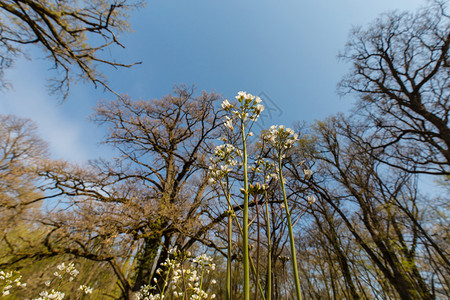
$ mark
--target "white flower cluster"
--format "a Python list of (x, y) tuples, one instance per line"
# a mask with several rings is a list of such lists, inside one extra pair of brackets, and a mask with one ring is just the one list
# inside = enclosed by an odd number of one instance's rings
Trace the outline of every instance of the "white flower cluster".
[(264, 107), (261, 103), (261, 98), (256, 96), (256, 97), (249, 93), (243, 92), (241, 90), (235, 98), (238, 100), (238, 104), (231, 104), (228, 100), (224, 100), (221, 106), (226, 111), (230, 113), (230, 116), (225, 116), (224, 126), (233, 132), (234, 129), (233, 122), (236, 118), (241, 120), (243, 122), (247, 121), (248, 118), (252, 121), (256, 121), (260, 114), (264, 111)]
[[(75, 267), (74, 263), (70, 263), (66, 265), (64, 262), (56, 266), (57, 271), (52, 274), (56, 277), (52, 280), (45, 281), (45, 285), (50, 288), (52, 281), (56, 280), (59, 282), (58, 286), (60, 287), (64, 284), (63, 280), (68, 276), (68, 281), (71, 282), (73, 281), (75, 277), (79, 275), (79, 271)], [(65, 294), (52, 288), (50, 292), (46, 291), (42, 291), (39, 295), (40, 297), (34, 300), (58, 299), (64, 299)], [(79, 290), (86, 294), (90, 294), (93, 292), (93, 288), (91, 288), (85, 285), (80, 285)]]
[[(22, 276), (17, 271), (9, 272), (0, 271), (0, 285), (2, 297), (7, 296), (11, 294), (10, 290), (14, 287), (26, 287), (26, 283), (21, 283)], [(63, 279), (67, 274), (69, 277), (69, 281), (73, 281), (75, 277), (80, 273), (75, 267), (73, 263), (69, 263), (67, 266), (65, 263), (62, 263), (57, 266), (58, 271), (52, 274), (56, 277), (52, 280), (46, 281), (45, 284), (48, 288), (54, 280), (60, 281), (58, 285), (60, 288), (63, 284)], [(64, 299), (65, 295), (64, 293), (54, 289), (51, 289), (51, 291), (44, 291), (40, 292), (39, 297), (33, 300), (48, 300), (46, 299), (59, 300)], [(85, 285), (81, 285), (78, 289), (86, 294), (90, 294), (93, 292), (93, 288), (91, 288)]]
[(6, 296), (10, 294), (10, 290), (14, 287), (26, 287), (26, 283), (21, 283), (21, 279), (22, 277), (19, 273), (15, 271), (9, 272), (0, 271), (0, 287), (2, 287), (2, 296)]
[(213, 258), (204, 254), (201, 255), (196, 257), (192, 260), (193, 263), (198, 264), (201, 268), (208, 267), (205, 271), (209, 274), (210, 270), (214, 271), (216, 266), (214, 262), (213, 264)]
[(86, 294), (92, 294), (93, 290), (94, 289), (85, 285), (80, 285), (79, 290), (85, 293)]
[(152, 295), (151, 292), (151, 290), (155, 289), (155, 288), (149, 285), (143, 285), (139, 291), (140, 292), (137, 292), (135, 296), (137, 300), (155, 300), (165, 298), (158, 294)]
[(267, 183), (273, 178), (274, 180), (278, 180), (278, 166), (274, 161), (263, 159), (265, 158), (259, 157), (258, 157), (254, 163), (250, 167), (251, 172), (260, 173), (264, 176), (264, 182)]
[(251, 113), (250, 118), (251, 120), (256, 121), (260, 114), (264, 111), (264, 107), (261, 103), (262, 101), (260, 97), (256, 96), (256, 97), (249, 93), (244, 92), (240, 91), (236, 97), (235, 97), (241, 105), (241, 109), (242, 111), (246, 111), (246, 114), (243, 114), (239, 115), (239, 113), (234, 111), (232, 112), (233, 114), (239, 116), (243, 121), (247, 120), (244, 118), (249, 117), (249, 113)]
[(278, 154), (283, 159), (286, 151), (295, 145), (298, 140), (298, 136), (291, 128), (286, 128), (282, 125), (278, 126), (279, 125), (272, 125), (268, 130), (263, 133), (263, 139), (268, 143), (275, 149), (277, 150)]
[(232, 171), (233, 167), (238, 164), (237, 157), (242, 155), (241, 151), (230, 144), (223, 144), (218, 146), (217, 146), (214, 152), (214, 156), (210, 158), (212, 164), (209, 168), (210, 176), (209, 180), (210, 184), (212, 184), (218, 181)]
[(40, 297), (33, 300), (60, 300), (64, 299), (65, 295), (64, 293), (52, 289), (50, 292), (46, 291), (42, 291), (39, 295)]
[[(204, 254), (189, 260), (190, 253), (182, 252), (174, 248), (168, 252), (175, 257), (173, 259), (167, 258), (165, 262), (161, 265), (166, 269), (165, 274), (165, 280), (163, 276), (163, 286), (160, 293), (152, 294), (152, 290), (156, 290), (156, 287), (148, 285), (143, 285), (136, 296), (138, 300), (159, 300), (164, 299), (166, 290), (166, 288), (170, 288), (172, 295), (176, 298), (201, 300), (202, 299), (215, 299), (215, 294), (210, 295), (202, 288), (204, 279), (202, 275), (206, 274), (215, 269), (215, 265), (212, 261), (212, 258)], [(163, 271), (159, 268), (155, 273), (162, 275)], [(213, 279), (210, 284), (216, 284)], [(189, 295), (184, 295), (186, 291)], [(158, 283), (155, 277), (155, 283)]]
[(69, 281), (73, 281), (75, 277), (79, 274), (79, 271), (75, 268), (74, 263), (70, 263), (66, 266), (64, 262), (57, 266), (57, 269), (60, 271), (54, 273), (54, 276), (59, 278), (62, 279), (62, 277), (66, 274), (70, 275), (69, 276)]

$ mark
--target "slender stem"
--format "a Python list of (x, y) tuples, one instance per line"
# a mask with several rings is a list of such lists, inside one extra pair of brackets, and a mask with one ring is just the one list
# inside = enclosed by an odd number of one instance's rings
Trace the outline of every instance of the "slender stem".
[(231, 300), (232, 298), (232, 277), (231, 273), (232, 271), (232, 241), (231, 243), (232, 235), (232, 219), (231, 212), (232, 214), (231, 210), (229, 213), (228, 220), (228, 242), (227, 263), (227, 271), (226, 292), (226, 298), (227, 300)]
[(184, 298), (185, 296), (187, 300), (188, 298), (189, 300), (188, 296), (185, 277), (184, 273), (183, 262), (182, 260), (180, 264), (181, 266), (181, 273), (183, 280), (183, 285), (184, 293), (183, 300)]
[(201, 271), (200, 284), (199, 291), (202, 291), (203, 280), (204, 274), (204, 265), (205, 265), (204, 261), (202, 261), (201, 266)]
[(227, 269), (226, 290), (226, 298), (227, 300), (231, 300), (232, 298), (232, 277), (231, 273), (232, 271), (232, 218), (232, 208), (230, 198), (228, 176), (227, 178), (227, 188), (225, 192), (226, 194), (228, 206), (228, 239), (227, 260)]
[[(228, 236), (227, 259), (227, 267), (226, 288), (226, 299), (231, 300), (232, 298), (232, 241), (232, 228), (233, 216), (235, 216), (231, 201), (229, 179), (227, 175), (226, 180), (226, 186), (223, 185), (222, 181), (219, 181), (221, 187), (224, 192), (228, 207)], [(235, 220), (240, 227), (240, 225), (237, 219)]]
[(267, 270), (266, 291), (266, 298), (267, 300), (271, 300), (271, 296), (272, 292), (271, 293), (272, 281), (272, 274), (271, 266), (272, 262), (271, 253), (272, 249), (271, 248), (271, 241), (270, 226), (269, 207), (267, 199), (267, 195), (265, 191), (265, 195), (266, 219), (266, 225), (267, 241), (268, 245), (267, 254)]
[[(257, 285), (263, 299), (264, 300), (266, 300), (264, 296), (264, 293), (261, 285), (260, 280), (257, 279)], [(253, 274), (257, 273), (256, 272), (255, 266), (254, 265), (253, 260), (251, 256), (249, 256), (249, 259), (250, 265), (252, 269)]]
[[(240, 236), (243, 236), (243, 230), (239, 223), (235, 214), (233, 214), (233, 218), (234, 217), (237, 224), (238, 224), (238, 228), (240, 233)], [(264, 293), (261, 285), (259, 280), (257, 280), (258, 289), (259, 289), (261, 294), (263, 298), (263, 300), (266, 300), (264, 296)], [(255, 274), (255, 267), (251, 256), (249, 254), (249, 259), (250, 265), (252, 269), (253, 274)]]
[(291, 219), (291, 216), (288, 205), (284, 181), (282, 173), (282, 161), (281, 154), (279, 154), (279, 173), (280, 183), (282, 190), (284, 203), (288, 225), (290, 243), (292, 264), (294, 276), (294, 284), (295, 282), (297, 300), (302, 300), (300, 283), (297, 265), (296, 252), (295, 247), (295, 243)]
[(248, 241), (248, 210), (249, 206), (248, 187), (248, 180), (247, 159), (247, 155), (246, 140), (245, 129), (242, 121), (241, 127), (241, 131), (243, 142), (243, 159), (244, 181), (244, 199), (243, 222), (243, 253), (244, 275), (244, 300), (249, 300), (250, 296), (249, 256)]
[(160, 299), (163, 299), (166, 287), (167, 287), (168, 283), (168, 281), (169, 275), (172, 269), (170, 266), (166, 273), (166, 277), (165, 277), (163, 286), (162, 291), (160, 288)]
[(288, 300), (288, 292), (287, 287), (286, 274), (285, 261), (283, 261), (283, 274), (284, 282), (285, 292), (286, 300)]
[[(259, 272), (260, 252), (260, 220), (259, 211), (258, 200), (259, 200), (257, 195), (256, 194), (254, 201), (255, 201), (257, 217), (257, 231), (256, 258), (256, 274), (255, 276), (257, 281), (259, 281)], [(258, 298), (258, 291), (256, 291), (255, 294), (255, 300), (259, 299)]]

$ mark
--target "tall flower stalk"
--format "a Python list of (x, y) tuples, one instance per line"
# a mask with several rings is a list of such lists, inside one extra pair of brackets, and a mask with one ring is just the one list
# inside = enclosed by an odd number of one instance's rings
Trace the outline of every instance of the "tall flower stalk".
[(229, 188), (229, 181), (227, 177), (226, 179), (226, 183), (225, 196), (227, 200), (228, 208), (228, 236), (227, 259), (227, 266), (226, 289), (226, 298), (227, 300), (231, 300), (232, 298), (232, 233), (233, 227), (232, 225), (234, 212), (231, 203)]
[[(238, 103), (233, 104), (226, 100), (222, 102), (222, 107), (227, 113), (223, 124), (230, 132), (234, 131), (235, 123), (238, 130), (237, 135), (240, 140), (241, 150), (229, 144), (221, 145), (216, 148), (215, 156), (212, 158), (211, 179), (215, 183), (219, 182), (224, 191), (228, 205), (229, 215), (236, 218), (232, 210), (230, 188), (228, 184), (228, 174), (236, 164), (235, 157), (239, 157), (242, 163), (243, 183), (241, 190), (244, 200), (242, 209), (243, 215), (242, 227), (238, 221), (238, 226), (242, 236), (243, 270), (243, 299), (248, 300), (250, 296), (250, 267), (255, 273), (257, 284), (263, 298), (271, 299), (271, 258), (269, 205), (266, 200), (266, 216), (268, 247), (268, 260), (266, 290), (263, 294), (258, 275), (259, 267), (253, 265), (249, 251), (249, 194), (255, 194), (256, 190), (263, 194), (267, 185), (254, 184), (250, 185), (248, 179), (249, 164), (247, 138), (252, 135), (249, 131), (252, 124), (264, 109), (259, 98), (244, 92), (239, 92), (237, 97)], [(271, 178), (275, 178), (279, 180), (282, 193), (289, 235), (295, 287), (297, 299), (302, 300), (299, 276), (298, 271), (291, 213), (288, 205), (283, 174), (283, 160), (288, 150), (298, 141), (298, 136), (290, 129), (283, 126), (273, 126), (263, 134), (264, 140), (270, 145), (274, 152), (273, 162), (269, 163), (261, 159), (257, 159), (255, 170), (259, 169), (260, 165), (267, 169), (275, 169), (275, 173), (265, 176), (265, 181)], [(230, 299), (231, 279), (231, 261), (227, 262), (227, 299)], [(230, 216), (228, 221), (228, 260), (231, 260), (231, 239), (232, 225)], [(221, 178), (227, 178), (226, 187)], [(259, 210), (257, 206), (258, 227), (259, 225)], [(259, 259), (257, 254), (257, 264)]]
[(266, 300), (271, 300), (272, 292), (272, 249), (271, 238), (270, 215), (270, 209), (268, 201), (268, 193), (269, 185), (272, 179), (277, 179), (278, 175), (276, 173), (272, 173), (277, 169), (275, 163), (269, 160), (266, 160), (261, 157), (256, 160), (257, 167), (255, 171), (261, 171), (264, 178), (263, 190), (262, 193), (264, 201), (265, 207), (266, 228), (267, 246), (267, 256), (266, 279), (265, 296)]
[[(242, 161), (243, 174), (244, 180), (241, 190), (244, 196), (243, 211), (242, 234), (243, 269), (244, 282), (243, 300), (249, 300), (250, 296), (250, 268), (249, 245), (248, 229), (249, 225), (249, 193), (248, 170), (248, 160), (247, 137), (252, 134), (248, 131), (251, 128), (252, 122), (256, 121), (261, 112), (264, 110), (264, 106), (260, 105), (261, 99), (245, 92), (239, 92), (236, 98), (239, 103), (233, 104), (227, 100), (223, 100), (222, 107), (228, 114), (225, 116), (224, 125), (228, 130), (233, 131), (234, 129), (234, 123), (236, 123), (239, 130), (238, 134), (242, 142), (242, 149), (239, 153)], [(213, 175), (212, 178), (216, 177), (218, 168), (214, 169), (212, 171)], [(222, 165), (221, 167), (228, 169)]]
[[(261, 99), (245, 92), (239, 92), (236, 98), (239, 103), (233, 104), (226, 100), (222, 102), (222, 107), (227, 113), (224, 122), (224, 127), (232, 133), (235, 125), (238, 129), (237, 136), (241, 141), (241, 149), (237, 149), (232, 145), (226, 144), (216, 147), (215, 156), (211, 159), (214, 165), (210, 166), (212, 183), (219, 183), (225, 194), (227, 200), (229, 213), (228, 226), (228, 251), (227, 274), (227, 299), (231, 298), (231, 261), (232, 217), (237, 220), (231, 205), (231, 195), (228, 183), (228, 174), (237, 163), (234, 158), (240, 158), (242, 163), (243, 179), (243, 185), (240, 190), (243, 194), (244, 201), (242, 209), (243, 217), (242, 225), (237, 222), (242, 238), (243, 268), (243, 300), (250, 300), (250, 267), (255, 273), (257, 284), (263, 298), (271, 299), (271, 257), (269, 205), (266, 200), (267, 236), (268, 241), (267, 272), (266, 290), (263, 294), (258, 275), (259, 266), (255, 267), (250, 257), (249, 248), (249, 195), (255, 193), (257, 188), (260, 193), (264, 193), (268, 185), (264, 184), (262, 189), (259, 183), (250, 185), (248, 179), (249, 154), (247, 144), (247, 138), (252, 135), (250, 130), (253, 123), (265, 108), (260, 104)], [(273, 126), (263, 134), (263, 139), (270, 145), (274, 155), (272, 164), (260, 158), (256, 162), (255, 170), (260, 169), (259, 166), (263, 166), (266, 170), (275, 169), (275, 173), (265, 176), (266, 183), (271, 178), (278, 179), (281, 187), (289, 235), (294, 279), (297, 299), (302, 300), (297, 263), (292, 220), (286, 194), (283, 172), (283, 160), (287, 152), (297, 141), (298, 137), (293, 130), (282, 126)], [(222, 179), (226, 177), (226, 184)], [(257, 211), (258, 217), (259, 211), (257, 206)], [(257, 254), (257, 264), (259, 259)]]
[(241, 119), (241, 133), (243, 144), (243, 161), (244, 181), (244, 185), (243, 189), (244, 197), (243, 222), (243, 248), (244, 278), (244, 299), (247, 300), (250, 298), (250, 287), (249, 264), (249, 260), (248, 227), (248, 209), (249, 205), (248, 184), (247, 156), (246, 137), (244, 123)]
[(297, 142), (298, 138), (297, 134), (295, 134), (293, 130), (285, 127), (281, 125), (282, 126), (272, 126), (268, 131), (264, 133), (264, 140), (270, 144), (275, 151), (275, 158), (278, 163), (278, 175), (280, 184), (282, 191), (283, 199), (287, 222), (289, 235), (294, 280), (296, 291), (296, 299), (301, 300), (302, 299), (300, 281), (298, 271), (294, 236), (290, 210), (288, 205), (282, 168), (283, 166), (282, 162), (286, 155), (286, 152)]
[(272, 252), (271, 245), (270, 220), (269, 205), (267, 199), (267, 192), (264, 193), (266, 199), (265, 203), (266, 215), (266, 224), (267, 244), (268, 244), (267, 249), (267, 270), (266, 291), (266, 300), (271, 300), (272, 290), (271, 292), (272, 284), (272, 272), (271, 268), (272, 262), (272, 255), (271, 250)]
[(210, 183), (214, 184), (218, 184), (223, 191), (228, 205), (228, 236), (227, 259), (226, 293), (226, 300), (232, 300), (231, 287), (231, 283), (232, 279), (231, 275), (232, 239), (232, 222), (234, 214), (233, 208), (231, 204), (231, 198), (228, 174), (238, 162), (234, 159), (240, 155), (240, 151), (230, 144), (222, 144), (224, 145), (217, 146), (214, 155), (211, 159), (212, 164), (210, 167)]
[(279, 161), (279, 173), (280, 183), (282, 190), (284, 203), (288, 225), (290, 243), (292, 263), (294, 276), (294, 281), (296, 289), (296, 293), (297, 299), (302, 300), (300, 283), (298, 271), (296, 255), (295, 242), (293, 232), (293, 228), (291, 219), (291, 215), (288, 204), (287, 199), (282, 171), (282, 159), (280, 156)]
[(226, 298), (227, 300), (231, 300), (232, 298), (232, 246), (232, 212), (229, 208), (228, 213), (228, 239), (227, 260), (227, 267), (226, 288)]

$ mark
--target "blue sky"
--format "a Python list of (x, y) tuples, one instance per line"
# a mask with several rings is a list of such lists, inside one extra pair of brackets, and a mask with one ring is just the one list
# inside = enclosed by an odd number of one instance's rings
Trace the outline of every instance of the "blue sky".
[[(338, 61), (337, 54), (344, 47), (351, 27), (355, 25), (366, 25), (374, 20), (380, 13), (393, 10), (415, 10), (426, 2), (417, 0), (385, 0), (371, 1), (365, 0), (227, 1), (208, 0), (199, 1), (160, 0), (148, 2), (145, 8), (133, 13), (130, 20), (133, 33), (124, 33), (120, 38), (127, 49), (111, 48), (111, 56), (122, 62), (144, 62), (130, 69), (104, 69), (111, 85), (119, 93), (128, 94), (133, 98), (154, 99), (170, 93), (174, 84), (195, 84), (198, 90), (215, 91), (230, 99), (239, 91), (243, 90), (257, 95), (264, 92), (272, 101), (273, 115), (265, 118), (266, 125), (281, 124), (289, 126), (296, 121), (312, 122), (338, 112), (346, 112), (351, 108), (352, 97), (340, 98), (336, 93), (336, 85), (348, 69), (348, 65)], [(99, 99), (114, 99), (112, 94), (97, 90), (89, 83), (81, 83), (75, 86), (66, 102), (61, 103), (46, 90), (45, 78), (51, 76), (49, 63), (41, 59), (42, 53), (31, 51), (32, 60), (20, 59), (6, 75), (14, 85), (14, 90), (0, 92), (0, 114), (11, 114), (32, 119), (38, 124), (41, 136), (49, 142), (53, 157), (73, 161), (81, 162), (110, 153), (99, 144), (104, 134), (104, 128), (98, 128), (87, 119)]]

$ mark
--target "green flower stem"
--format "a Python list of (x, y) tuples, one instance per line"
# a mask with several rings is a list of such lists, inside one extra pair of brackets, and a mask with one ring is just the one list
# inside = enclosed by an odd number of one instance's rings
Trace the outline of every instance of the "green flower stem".
[(271, 300), (272, 275), (271, 274), (272, 270), (271, 269), (271, 264), (272, 260), (271, 255), (271, 241), (270, 226), (270, 222), (269, 207), (267, 199), (267, 192), (264, 193), (265, 196), (266, 220), (267, 244), (268, 242), (267, 259), (267, 271), (266, 292), (266, 298), (267, 300)]
[[(266, 299), (264, 295), (264, 291), (261, 285), (259, 280), (257, 280), (258, 289), (260, 290), (261, 295), (263, 299), (263, 300), (267, 300)], [(251, 256), (249, 254), (249, 259), (251, 269), (252, 267), (252, 272), (254, 273), (256, 272), (256, 268), (255, 267)], [(242, 237), (243, 235), (243, 230), (238, 221), (237, 217), (234, 215), (236, 223), (237, 221), (239, 231)]]
[[(236, 216), (236, 215), (232, 209), (231, 201), (229, 191), (228, 193), (226, 189), (225, 191), (226, 199), (229, 207), (231, 210), (232, 214), (229, 218), (229, 223), (230, 221), (234, 217), (236, 222), (238, 226), (239, 231), (242, 237), (244, 236), (244, 232), (245, 232), (241, 226)], [(257, 284), (260, 292), (263, 298), (263, 300), (267, 300), (264, 296), (264, 291), (260, 283), (259, 278), (257, 278)], [(256, 269), (253, 262), (252, 258), (248, 255), (249, 259), (246, 261), (251, 263), (250, 264), (250, 265), (254, 274), (256, 274)], [(230, 283), (230, 297), (231, 295), (231, 282)], [(230, 264), (230, 275), (231, 273), (231, 262)], [(228, 272), (228, 264), (227, 266), (227, 274)], [(248, 246), (247, 248), (247, 254), (248, 252)], [(230, 222), (229, 224), (231, 227)], [(231, 232), (231, 231), (232, 230), (228, 231)], [(230, 244), (229, 247), (231, 247)], [(231, 277), (230, 280), (231, 281)]]
[(231, 300), (232, 298), (232, 279), (231, 281), (232, 273), (232, 220), (231, 211), (230, 209), (230, 214), (228, 217), (228, 242), (227, 263), (227, 270), (226, 291), (226, 298), (227, 300)]
[(282, 173), (282, 160), (280, 152), (278, 161), (279, 163), (279, 175), (280, 183), (282, 190), (284, 203), (288, 225), (289, 234), (291, 251), (291, 256), (293, 268), (294, 276), (294, 284), (295, 282), (297, 300), (302, 300), (300, 283), (297, 265), (296, 252), (292, 224), (291, 220), (291, 216), (288, 205), (284, 181)]
[(183, 281), (183, 286), (184, 292), (183, 299), (189, 299), (188, 296), (188, 294), (186, 284), (185, 276), (184, 273), (183, 262), (182, 260), (180, 264), (181, 270), (181, 274)]
[(286, 261), (283, 261), (283, 270), (284, 286), (286, 300), (289, 300), (288, 290), (287, 287), (286, 273), (286, 269), (285, 264), (286, 266)]
[(202, 290), (203, 281), (204, 273), (204, 267), (205, 263), (206, 262), (202, 261), (201, 266), (202, 267), (201, 270), (200, 285), (199, 289), (200, 289), (201, 292)]
[[(224, 192), (227, 201), (228, 207), (228, 236), (227, 259), (227, 265), (226, 286), (226, 300), (232, 300), (232, 264), (231, 260), (232, 254), (232, 225), (234, 212), (233, 208), (231, 204), (230, 190), (228, 176), (226, 178), (226, 186), (225, 188), (222, 182), (223, 181), (219, 181), (221, 187)], [(240, 225), (238, 222), (236, 218), (236, 222)]]
[(250, 286), (249, 265), (248, 230), (248, 210), (249, 206), (248, 187), (247, 153), (246, 142), (246, 138), (244, 125), (242, 121), (241, 127), (241, 131), (243, 142), (243, 159), (244, 181), (244, 199), (243, 222), (243, 253), (244, 275), (244, 300), (250, 300)]
[[(263, 299), (264, 300), (266, 300), (264, 296), (264, 291), (261, 285), (259, 278), (256, 277), (257, 285)], [(253, 260), (250, 255), (249, 260), (252, 270), (252, 271), (255, 275), (256, 270), (255, 266), (253, 262)]]
[[(258, 282), (259, 284), (259, 272), (260, 252), (260, 215), (258, 203), (258, 196), (257, 194), (254, 198), (256, 209), (256, 213), (257, 213), (256, 217), (257, 221), (257, 234), (256, 253), (256, 273), (255, 275), (256, 279)], [(258, 294), (259, 293), (255, 292), (255, 299), (258, 299)]]
[[(267, 300), (266, 299), (264, 296), (264, 292), (260, 283), (259, 279), (258, 278), (257, 283), (258, 287), (263, 298), (263, 300)], [(233, 218), (234, 217), (237, 224), (238, 224), (238, 228), (241, 235), (242, 237), (243, 235), (243, 230), (239, 223), (237, 218), (235, 214), (233, 214)], [(249, 260), (251, 268), (252, 268), (252, 271), (255, 275), (256, 270), (251, 256), (249, 254)]]
[(165, 292), (166, 287), (168, 283), (169, 275), (171, 271), (171, 267), (170, 266), (166, 273), (166, 278), (164, 280), (164, 284), (162, 290), (160, 290), (160, 298), (161, 300)]
[(227, 300), (231, 300), (232, 298), (232, 259), (231, 261), (232, 255), (232, 219), (233, 209), (231, 205), (231, 202), (229, 189), (229, 185), (228, 176), (226, 179), (226, 189), (224, 189), (222, 183), (221, 184), (224, 191), (228, 206), (228, 236), (227, 259), (227, 266), (226, 289), (226, 298)]

